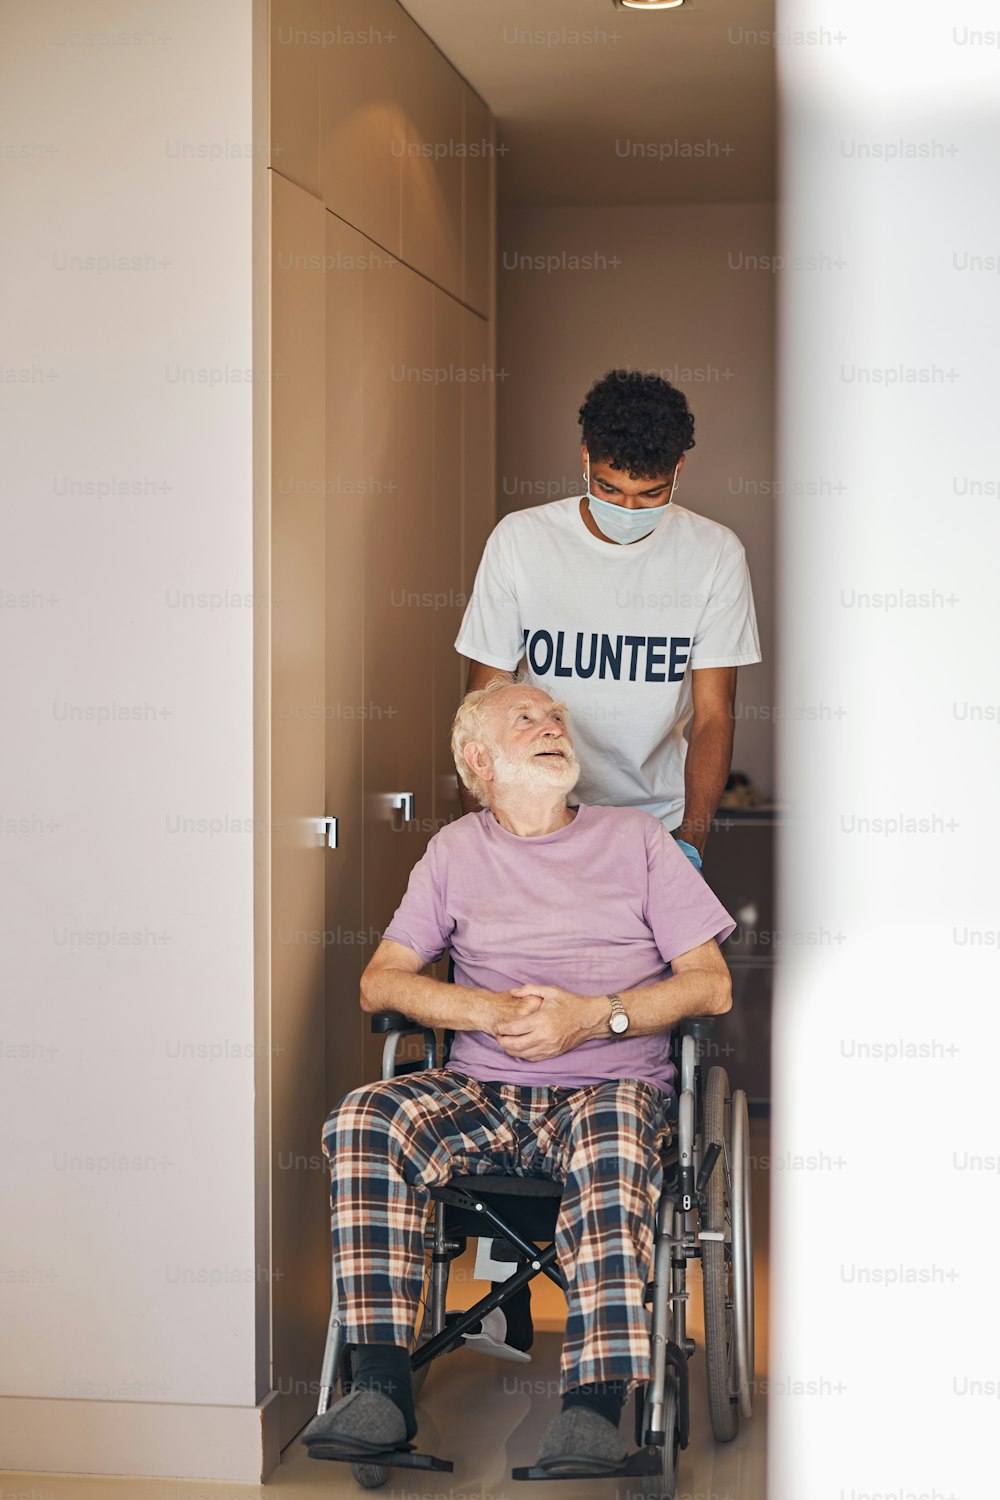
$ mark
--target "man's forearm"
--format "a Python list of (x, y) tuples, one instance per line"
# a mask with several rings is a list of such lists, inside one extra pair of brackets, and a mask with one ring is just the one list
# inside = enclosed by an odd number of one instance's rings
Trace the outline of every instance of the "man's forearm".
[(685, 763), (685, 806), (683, 820), (674, 833), (703, 853), (709, 832), (730, 772), (734, 734), (734, 723), (731, 717), (715, 716), (692, 730)]
[[(669, 1030), (679, 1021), (688, 1016), (723, 1014), (732, 1007), (730, 974), (691, 969), (646, 987), (618, 992), (630, 1019), (625, 1037), (662, 1033)], [(592, 1008), (593, 1021), (584, 1040), (598, 1039), (607, 1040), (614, 1036), (607, 1023), (612, 1010), (608, 999), (603, 996), (585, 1002)]]
[(426, 1026), (468, 1031), (483, 1030), (484, 1008), (488, 1002), (488, 992), (439, 981), (427, 976), (386, 968), (362, 978), (361, 1003), (363, 1011), (371, 1013), (387, 1010), (398, 1010), (414, 1021)]

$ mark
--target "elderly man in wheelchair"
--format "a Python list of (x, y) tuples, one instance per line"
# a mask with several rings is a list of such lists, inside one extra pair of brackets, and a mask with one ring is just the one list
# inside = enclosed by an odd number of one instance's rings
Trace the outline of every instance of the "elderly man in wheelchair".
[[(372, 1465), (452, 1466), (415, 1452), (414, 1373), (423, 1353), (416, 1327), (423, 1297), (428, 1207), (453, 1179), (506, 1174), (560, 1185), (553, 1242), (545, 1252), (510, 1230), (525, 1262), (516, 1287), (541, 1270), (563, 1287), (568, 1307), (560, 1371), (561, 1406), (542, 1437), (535, 1466), (515, 1478), (653, 1472), (648, 1465), (631, 1468), (619, 1418), (627, 1395), (654, 1382), (660, 1428), (672, 1367), (693, 1349), (679, 1317), (668, 1327), (666, 1303), (682, 1284), (685, 1230), (726, 1141), (688, 1141), (680, 1167), (685, 1203), (667, 1204), (662, 1188), (680, 1085), (693, 1098), (694, 1076), (678, 1079), (669, 1033), (687, 1018), (719, 1015), (731, 1007), (730, 974), (719, 947), (736, 925), (657, 818), (638, 810), (567, 802), (579, 774), (565, 707), (536, 687), (498, 679), (466, 697), (455, 718), (452, 743), (459, 774), (484, 806), (436, 832), (411, 874), (407, 891), (361, 979), (361, 1007), (434, 1039), (433, 1027), (445, 1027), (453, 1039), (446, 1067), (424, 1066), (351, 1090), (329, 1115), (322, 1140), (331, 1171), (334, 1296), (319, 1412), (302, 1436), (312, 1456)], [(478, 1309), (445, 1327), (438, 1306), (430, 1353), (459, 1348)], [(455, 983), (447, 984), (419, 972), (451, 949)], [(327, 1405), (346, 1348), (352, 1354), (348, 1394)], [(686, 1444), (686, 1383), (682, 1424), (676, 1417), (676, 1382), (669, 1433), (656, 1435), (676, 1452), (676, 1424)], [(646, 1306), (654, 1263), (660, 1298), (652, 1335)]]

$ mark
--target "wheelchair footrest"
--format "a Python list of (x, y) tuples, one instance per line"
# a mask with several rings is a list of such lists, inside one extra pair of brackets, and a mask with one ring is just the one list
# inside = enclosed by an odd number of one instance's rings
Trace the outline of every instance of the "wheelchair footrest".
[(621, 1476), (643, 1476), (658, 1475), (662, 1473), (662, 1456), (659, 1448), (643, 1448), (629, 1455), (621, 1465), (597, 1467), (589, 1471), (583, 1469), (560, 1472), (553, 1472), (537, 1466), (516, 1467), (511, 1470), (511, 1477), (515, 1480), (561, 1480), (616, 1477)]
[(307, 1450), (309, 1458), (388, 1467), (403, 1467), (428, 1470), (453, 1471), (453, 1462), (430, 1455), (413, 1451), (412, 1443), (404, 1444), (400, 1448), (383, 1452), (374, 1451), (349, 1453), (336, 1446), (319, 1442), (308, 1445)]

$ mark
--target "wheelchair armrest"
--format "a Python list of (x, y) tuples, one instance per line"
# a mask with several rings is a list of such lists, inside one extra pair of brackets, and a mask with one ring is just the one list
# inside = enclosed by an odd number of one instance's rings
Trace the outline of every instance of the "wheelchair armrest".
[(705, 1041), (711, 1038), (718, 1017), (713, 1015), (693, 1016), (686, 1017), (677, 1023), (676, 1029), (679, 1035), (690, 1035), (695, 1041)]
[(386, 1033), (397, 1031), (404, 1033), (420, 1032), (425, 1029), (422, 1024), (412, 1021), (402, 1013), (394, 1010), (386, 1010), (371, 1014), (371, 1032), (376, 1033)]

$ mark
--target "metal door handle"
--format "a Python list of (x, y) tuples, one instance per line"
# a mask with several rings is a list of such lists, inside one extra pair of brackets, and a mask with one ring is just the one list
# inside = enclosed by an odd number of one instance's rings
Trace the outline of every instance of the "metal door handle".
[(412, 821), (414, 817), (414, 794), (410, 792), (399, 792), (391, 794), (391, 805), (394, 810), (401, 810), (403, 814), (402, 822)]

